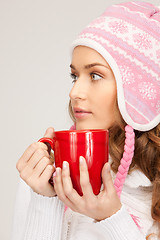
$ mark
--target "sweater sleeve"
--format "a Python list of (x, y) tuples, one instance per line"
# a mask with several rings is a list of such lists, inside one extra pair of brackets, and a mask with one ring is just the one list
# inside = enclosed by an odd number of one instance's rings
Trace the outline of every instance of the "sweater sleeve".
[(128, 212), (124, 205), (123, 205), (119, 211), (115, 214), (108, 218), (99, 222), (96, 222), (97, 227), (100, 228), (107, 237), (107, 239), (114, 240), (146, 240), (145, 236), (141, 233), (137, 226)]
[(30, 194), (31, 196), (30, 188), (20, 177), (19, 180), (17, 188), (15, 201), (14, 208), (14, 212), (12, 220), (12, 221), (11, 240), (22, 240), (22, 236), (25, 225), (28, 209), (28, 208), (30, 201)]
[(61, 233), (62, 223), (64, 211), (64, 204), (56, 197), (49, 198), (49, 197), (42, 196), (36, 193), (31, 190), (31, 198), (30, 203), (28, 208), (28, 212), (25, 225), (23, 237), (22, 239), (25, 240), (59, 240), (61, 237)]

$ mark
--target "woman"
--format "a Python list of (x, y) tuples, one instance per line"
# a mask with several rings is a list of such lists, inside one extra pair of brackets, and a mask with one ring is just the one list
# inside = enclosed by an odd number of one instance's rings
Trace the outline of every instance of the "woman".
[[(71, 65), (71, 74), (74, 84), (70, 94), (70, 112), (76, 129), (83, 129), (100, 128), (109, 129), (110, 139), (110, 164), (105, 164), (102, 171), (103, 189), (98, 196), (94, 195), (89, 182), (87, 166), (84, 158), (80, 158), (81, 185), (83, 192), (83, 198), (73, 189), (70, 179), (68, 163), (64, 162), (63, 169), (55, 168), (52, 163), (52, 159), (47, 150), (47, 146), (42, 143), (34, 143), (29, 146), (17, 163), (17, 167), (21, 177), (31, 188), (31, 199), (21, 239), (115, 239), (139, 239), (159, 239), (160, 205), (160, 116), (160, 67), (159, 49), (160, 41), (160, 9), (148, 3), (142, 2), (130, 2), (112, 6), (84, 29), (73, 43), (71, 49), (72, 60)], [(54, 129), (50, 128), (45, 132), (45, 137), (54, 137)], [(54, 179), (54, 187), (48, 182), (52, 175)], [(69, 206), (66, 210), (64, 205)]]

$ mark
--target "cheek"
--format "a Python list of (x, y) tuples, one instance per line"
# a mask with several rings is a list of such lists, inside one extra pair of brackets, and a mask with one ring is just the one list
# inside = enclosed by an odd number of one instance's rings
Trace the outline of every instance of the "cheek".
[(108, 88), (104, 88), (100, 93), (98, 97), (97, 95), (97, 107), (98, 107), (100, 111), (102, 111), (106, 113), (110, 112), (110, 113), (114, 112), (116, 101), (117, 96), (115, 87), (112, 87)]

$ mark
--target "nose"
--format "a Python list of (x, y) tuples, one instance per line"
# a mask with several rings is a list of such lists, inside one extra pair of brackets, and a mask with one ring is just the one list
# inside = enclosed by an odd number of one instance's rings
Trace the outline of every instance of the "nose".
[(85, 100), (87, 98), (88, 86), (88, 85), (84, 78), (80, 77), (82, 78), (79, 77), (77, 81), (74, 84), (74, 85), (71, 90), (69, 94), (69, 97), (73, 100), (79, 100), (77, 99)]

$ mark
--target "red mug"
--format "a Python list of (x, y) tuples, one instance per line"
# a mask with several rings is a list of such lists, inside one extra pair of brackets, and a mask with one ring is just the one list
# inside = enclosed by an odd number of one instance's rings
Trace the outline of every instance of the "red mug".
[(47, 138), (41, 138), (39, 141), (50, 145), (51, 148), (54, 152), (55, 162), (55, 166), (62, 168), (63, 161), (68, 161), (70, 168), (70, 174), (73, 186), (76, 190), (81, 196), (83, 195), (82, 190), (80, 184), (79, 158), (81, 155), (85, 158), (87, 163), (90, 181), (93, 191), (95, 195), (99, 194), (102, 182), (101, 173), (102, 169), (104, 165), (108, 160), (108, 147), (109, 135), (107, 130), (99, 129), (89, 130), (75, 130), (55, 131), (55, 135), (53, 139)]

